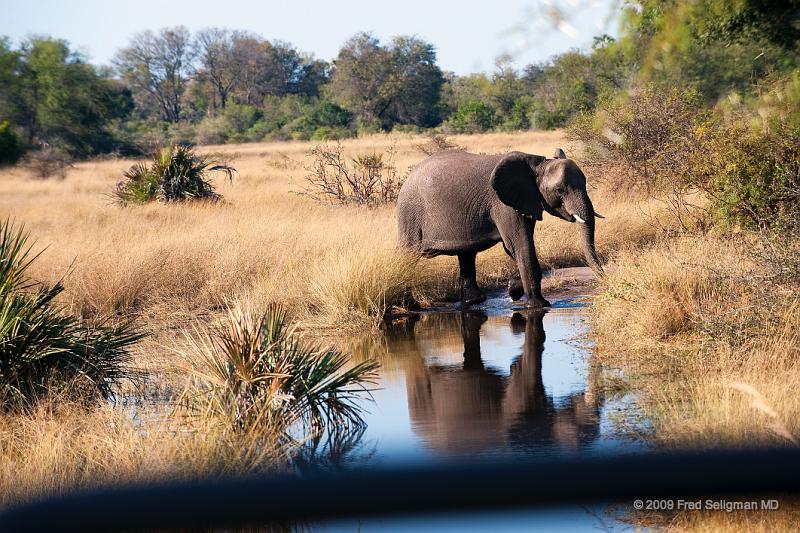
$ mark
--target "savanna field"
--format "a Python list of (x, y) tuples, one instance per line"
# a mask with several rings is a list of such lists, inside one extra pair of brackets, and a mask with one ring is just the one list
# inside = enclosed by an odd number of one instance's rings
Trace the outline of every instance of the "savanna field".
[[(76, 163), (63, 178), (37, 179), (24, 166), (0, 170), (0, 216), (24, 225), (41, 255), (30, 267), (31, 278), (51, 284), (61, 279), (65, 288), (56, 301), (65, 310), (87, 320), (131, 321), (148, 335), (133, 347), (132, 365), (143, 379), (122, 386), (115, 402), (88, 405), (49, 398), (24, 411), (0, 416), (0, 496), (3, 505), (80, 486), (220, 472), (232, 473), (283, 468), (286, 448), (256, 432), (232, 432), (215, 420), (186, 414), (177, 409), (202, 351), (203, 331), (224, 322), (233, 308), (261, 313), (271, 304), (280, 304), (305, 340), (338, 346), (354, 334), (380, 336), (384, 315), (401, 315), (410, 303), (423, 306), (458, 298), (456, 258), (419, 259), (396, 250), (395, 208), (323, 204), (304, 194), (314, 142), (275, 142), (201, 147), (238, 170), (231, 182), (218, 175), (214, 184), (224, 201), (120, 206), (114, 199), (115, 185), (134, 160), (110, 159)], [(796, 279), (774, 269), (787, 252), (759, 244), (751, 235), (698, 228), (688, 233), (666, 200), (607, 190), (600, 177), (587, 170), (590, 195), (597, 211), (606, 218), (597, 224), (597, 250), (606, 264), (607, 277), (592, 284), (591, 335), (609, 390), (635, 389), (653, 429), (640, 437), (663, 447), (765, 444), (796, 444), (800, 434), (800, 403), (792, 393), (800, 384), (798, 323), (800, 311)], [(580, 161), (580, 147), (571, 146), (558, 131), (453, 136), (449, 140), (473, 152), (496, 153), (517, 150), (549, 156), (559, 146)], [(346, 157), (378, 153), (392, 161), (400, 177), (423, 158), (428, 137), (393, 133), (341, 141)], [(790, 529), (794, 515), (788, 501), (781, 512), (747, 517), (690, 515), (642, 517), (645, 523), (681, 529)], [(539, 260), (545, 269), (583, 265), (576, 226), (545, 216), (535, 235)], [(503, 287), (515, 268), (499, 245), (478, 256), (479, 283), (488, 287)], [(573, 281), (556, 272), (545, 280), (544, 297)]]

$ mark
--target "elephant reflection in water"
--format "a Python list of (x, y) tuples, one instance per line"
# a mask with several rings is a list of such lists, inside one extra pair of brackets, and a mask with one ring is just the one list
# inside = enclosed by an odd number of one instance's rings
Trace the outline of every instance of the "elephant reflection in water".
[[(411, 421), (416, 431), (433, 450), (449, 453), (476, 452), (506, 448), (533, 450), (552, 448), (576, 450), (594, 441), (598, 435), (599, 411), (593, 394), (587, 391), (573, 394), (555, 401), (547, 396), (542, 378), (542, 355), (545, 339), (542, 311), (530, 311), (525, 315), (515, 313), (511, 319), (512, 331), (525, 334), (523, 352), (513, 361), (508, 377), (485, 366), (481, 355), (480, 330), (488, 316), (479, 312), (462, 312), (460, 318), (460, 330), (464, 348), (463, 365), (446, 365), (418, 366), (415, 372), (406, 374)], [(450, 321), (450, 326), (455, 328), (459, 317), (452, 315), (440, 315), (434, 319)]]

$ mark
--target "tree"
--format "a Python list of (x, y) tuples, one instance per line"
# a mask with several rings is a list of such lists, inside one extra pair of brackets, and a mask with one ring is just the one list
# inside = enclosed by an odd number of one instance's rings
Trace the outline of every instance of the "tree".
[(396, 37), (388, 47), (382, 46), (378, 39), (367, 33), (361, 33), (348, 40), (341, 49), (335, 61), (329, 93), (335, 101), (356, 115), (362, 123), (375, 125), (388, 129), (395, 123), (431, 126), (440, 122), (439, 103), (444, 77), (437, 64), (433, 46), (414, 37)]
[(618, 44), (633, 64), (638, 64), (637, 79), (641, 82), (651, 81), (665, 85), (691, 85), (697, 87), (710, 103), (731, 92), (747, 93), (753, 90), (753, 80), (762, 80), (772, 74), (791, 71), (800, 65), (800, 2), (793, 0), (782, 2), (769, 2), (761, 0), (740, 0), (733, 2), (724, 0), (643, 0), (634, 8), (629, 6), (624, 12), (623, 36)]
[(194, 51), (188, 29), (182, 26), (160, 30), (157, 34), (150, 31), (137, 34), (131, 41), (130, 45), (117, 53), (114, 63), (123, 79), (130, 85), (138, 105), (147, 110), (156, 110), (162, 119), (169, 122), (177, 122), (181, 119), (182, 98), (193, 70)]
[[(230, 94), (237, 84), (241, 82), (245, 64), (243, 56), (237, 46), (237, 35), (228, 30), (219, 28), (209, 28), (200, 32), (197, 36), (196, 41), (202, 67), (202, 71), (198, 74), (205, 77), (213, 87), (219, 99), (220, 107), (224, 109), (227, 103)], [(216, 98), (212, 105), (216, 107)]]
[(80, 55), (71, 51), (65, 41), (42, 37), (34, 37), (21, 45), (15, 77), (18, 88), (12, 95), (16, 123), (25, 131), (29, 145), (39, 142), (63, 149), (75, 156), (85, 156), (93, 153), (109, 151), (113, 148), (113, 140), (107, 129), (108, 123), (111, 119), (123, 116), (130, 106), (126, 106), (124, 92), (110, 80), (100, 77), (94, 67), (86, 63)]
[(9, 38), (3, 37), (0, 40), (0, 122), (6, 120), (12, 122), (16, 122), (18, 118), (19, 108), (18, 110), (20, 85), (19, 80), (19, 71), (21, 63), (20, 53), (12, 49)]
[(423, 127), (432, 127), (441, 122), (441, 110), (439, 106), (444, 77), (442, 71), (436, 64), (436, 54), (433, 45), (415, 37), (400, 36), (395, 38), (389, 48), (394, 69), (393, 74), (396, 78), (395, 94), (387, 111), (389, 118), (394, 122), (405, 124), (412, 124)]
[(348, 40), (343, 46), (334, 62), (334, 70), (331, 78), (330, 93), (335, 101), (356, 115), (362, 123), (383, 125), (381, 120), (397, 91), (395, 78), (393, 74), (391, 55), (388, 50), (382, 47), (378, 39), (367, 33), (360, 33)]

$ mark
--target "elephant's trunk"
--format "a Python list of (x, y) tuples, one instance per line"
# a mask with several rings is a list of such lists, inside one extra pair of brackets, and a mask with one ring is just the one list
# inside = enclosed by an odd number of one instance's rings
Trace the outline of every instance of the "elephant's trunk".
[(603, 271), (595, 247), (595, 216), (593, 206), (588, 196), (584, 194), (574, 207), (575, 209), (571, 212), (573, 216), (579, 224), (581, 229), (581, 238), (584, 256), (587, 263), (598, 276), (603, 276)]

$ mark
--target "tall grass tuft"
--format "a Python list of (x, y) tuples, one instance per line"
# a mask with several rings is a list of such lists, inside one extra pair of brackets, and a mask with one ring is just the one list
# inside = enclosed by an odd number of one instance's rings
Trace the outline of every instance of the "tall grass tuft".
[(199, 154), (191, 147), (182, 145), (173, 145), (159, 149), (154, 155), (152, 164), (137, 163), (122, 175), (127, 179), (118, 183), (115, 195), (121, 204), (136, 203), (145, 203), (157, 200), (165, 202), (171, 202), (197, 199), (218, 200), (222, 197), (217, 193), (208, 178), (208, 173), (221, 172), (230, 180), (236, 171), (233, 167), (221, 163), (208, 156)]
[(315, 311), (325, 317), (326, 321), (345, 327), (349, 324), (360, 327), (366, 323), (377, 328), (394, 307), (405, 307), (413, 303), (413, 291), (420, 283), (417, 279), (418, 256), (388, 248), (376, 248), (361, 250), (341, 250), (330, 255), (318, 264), (309, 280), (310, 291), (314, 299)]
[(254, 427), (269, 429), (276, 435), (289, 440), (289, 432), (299, 426), (305, 434), (319, 434), (322, 430), (337, 431), (361, 426), (362, 422), (359, 402), (369, 391), (367, 385), (374, 383), (377, 361), (367, 361), (348, 367), (349, 357), (337, 350), (304, 345), (294, 328), (288, 324), (285, 309), (272, 303), (264, 314), (258, 315), (244, 309), (241, 305), (230, 307), (223, 326), (193, 336), (187, 335), (190, 353), (197, 359), (193, 369), (195, 378), (183, 398), (203, 415), (220, 419), (234, 431), (249, 430)]
[(105, 321), (84, 324), (76, 318), (62, 313), (54, 303), (54, 298), (64, 290), (60, 282), (50, 287), (36, 283), (27, 276), (27, 271), (40, 254), (32, 254), (32, 246), (28, 244), (29, 234), (7, 220), (0, 225), (0, 403), (7, 405), (30, 404), (55, 389), (84, 398), (98, 395), (107, 399), (111, 394), (114, 384), (133, 375), (129, 368), (130, 355), (128, 349), (143, 336), (129, 324), (110, 325)]

